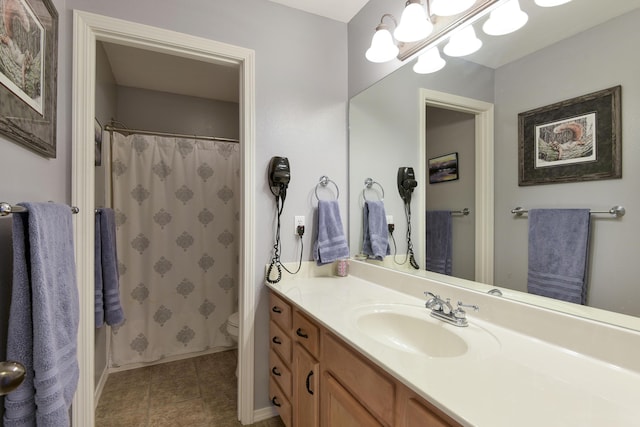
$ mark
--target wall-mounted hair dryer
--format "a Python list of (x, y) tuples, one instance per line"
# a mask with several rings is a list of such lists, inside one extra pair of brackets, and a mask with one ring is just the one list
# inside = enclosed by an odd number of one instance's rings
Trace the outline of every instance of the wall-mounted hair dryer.
[(285, 157), (274, 156), (271, 160), (269, 165), (268, 178), (271, 191), (276, 197), (280, 197), (284, 200), (286, 196), (286, 191), (291, 178), (289, 160)]
[(411, 196), (414, 189), (418, 184), (416, 180), (414, 171), (412, 167), (399, 167), (397, 175), (397, 183), (398, 189), (400, 196), (405, 203), (411, 203)]

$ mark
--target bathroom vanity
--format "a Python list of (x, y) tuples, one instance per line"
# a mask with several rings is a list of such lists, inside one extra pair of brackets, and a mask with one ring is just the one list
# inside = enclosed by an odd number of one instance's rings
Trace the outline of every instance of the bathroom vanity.
[(301, 309), (286, 302), (273, 291), (270, 295), (270, 337), (271, 341), (270, 362), (271, 375), (270, 384), (270, 396), (286, 426), (337, 426), (342, 425), (391, 426), (460, 426), (456, 422), (364, 357), (359, 352), (329, 330), (307, 317)]
[[(317, 276), (311, 267), (306, 274), (284, 277), (280, 283), (270, 285), (270, 398), (287, 426), (324, 426), (347, 425), (385, 426), (530, 426), (551, 425), (574, 426), (633, 425), (638, 417), (637, 403), (640, 399), (640, 336), (637, 332), (509, 300), (502, 297), (446, 284), (433, 279), (389, 270), (365, 263), (352, 262), (350, 277)], [(429, 309), (425, 308), (425, 291), (456, 301), (478, 305), (480, 311), (467, 311), (468, 327), (458, 327), (431, 317)]]

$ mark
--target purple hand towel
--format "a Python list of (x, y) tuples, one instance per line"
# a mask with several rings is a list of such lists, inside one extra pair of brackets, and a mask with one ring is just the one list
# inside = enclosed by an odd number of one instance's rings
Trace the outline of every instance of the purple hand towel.
[[(113, 209), (107, 208), (101, 208), (96, 215), (96, 239), (100, 238), (100, 242), (96, 241), (96, 276), (100, 273), (100, 280), (96, 277), (96, 327), (102, 326), (101, 319), (98, 318), (98, 305), (102, 306), (100, 311), (104, 314), (104, 319), (108, 325), (114, 326), (124, 322), (124, 314), (120, 303), (119, 284), (118, 263), (116, 247), (116, 239), (115, 216)], [(99, 294), (101, 294), (102, 300), (98, 300)], [(101, 289), (97, 289), (98, 284), (101, 284)], [(100, 258), (97, 257), (99, 251)]]
[(587, 286), (587, 267), (590, 227), (590, 211), (586, 209), (531, 209), (529, 213), (528, 272), (528, 292), (561, 300), (582, 304), (586, 304)]
[(77, 359), (77, 336), (79, 316), (79, 306), (73, 243), (72, 215), (69, 206), (51, 203), (23, 203), (29, 212), (13, 215), (13, 236), (14, 268), (7, 345), (7, 359), (23, 362), (27, 370), (27, 375), (21, 386), (5, 397), (4, 427), (22, 426), (61, 427), (70, 426), (69, 410), (77, 385), (79, 374)]
[(379, 260), (383, 260), (385, 256), (390, 254), (390, 247), (388, 239), (388, 228), (383, 201), (366, 201), (364, 208), (364, 222), (363, 243), (362, 252), (372, 258)]
[(314, 244), (313, 254), (318, 266), (330, 263), (339, 259), (349, 258), (349, 249), (346, 240), (339, 210), (339, 205), (337, 200), (319, 200), (318, 205), (318, 216), (317, 239)]

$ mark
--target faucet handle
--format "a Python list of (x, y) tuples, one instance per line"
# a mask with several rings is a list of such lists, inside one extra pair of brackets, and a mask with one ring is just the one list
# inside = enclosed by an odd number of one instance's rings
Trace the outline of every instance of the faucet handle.
[(471, 308), (475, 311), (479, 311), (479, 306), (475, 305), (463, 304), (463, 302), (462, 301), (458, 301), (457, 304), (458, 307), (462, 307)]

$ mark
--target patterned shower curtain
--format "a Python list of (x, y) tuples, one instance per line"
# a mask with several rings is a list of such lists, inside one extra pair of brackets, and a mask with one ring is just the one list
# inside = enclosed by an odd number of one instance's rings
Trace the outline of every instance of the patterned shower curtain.
[(116, 213), (117, 239), (121, 300), (126, 320), (121, 326), (112, 328), (112, 365), (117, 366), (139, 362), (153, 362), (167, 357), (230, 346), (232, 342), (226, 331), (226, 319), (237, 307), (239, 211), (239, 144), (166, 137), (137, 135), (124, 136), (114, 132), (112, 143), (113, 207)]

